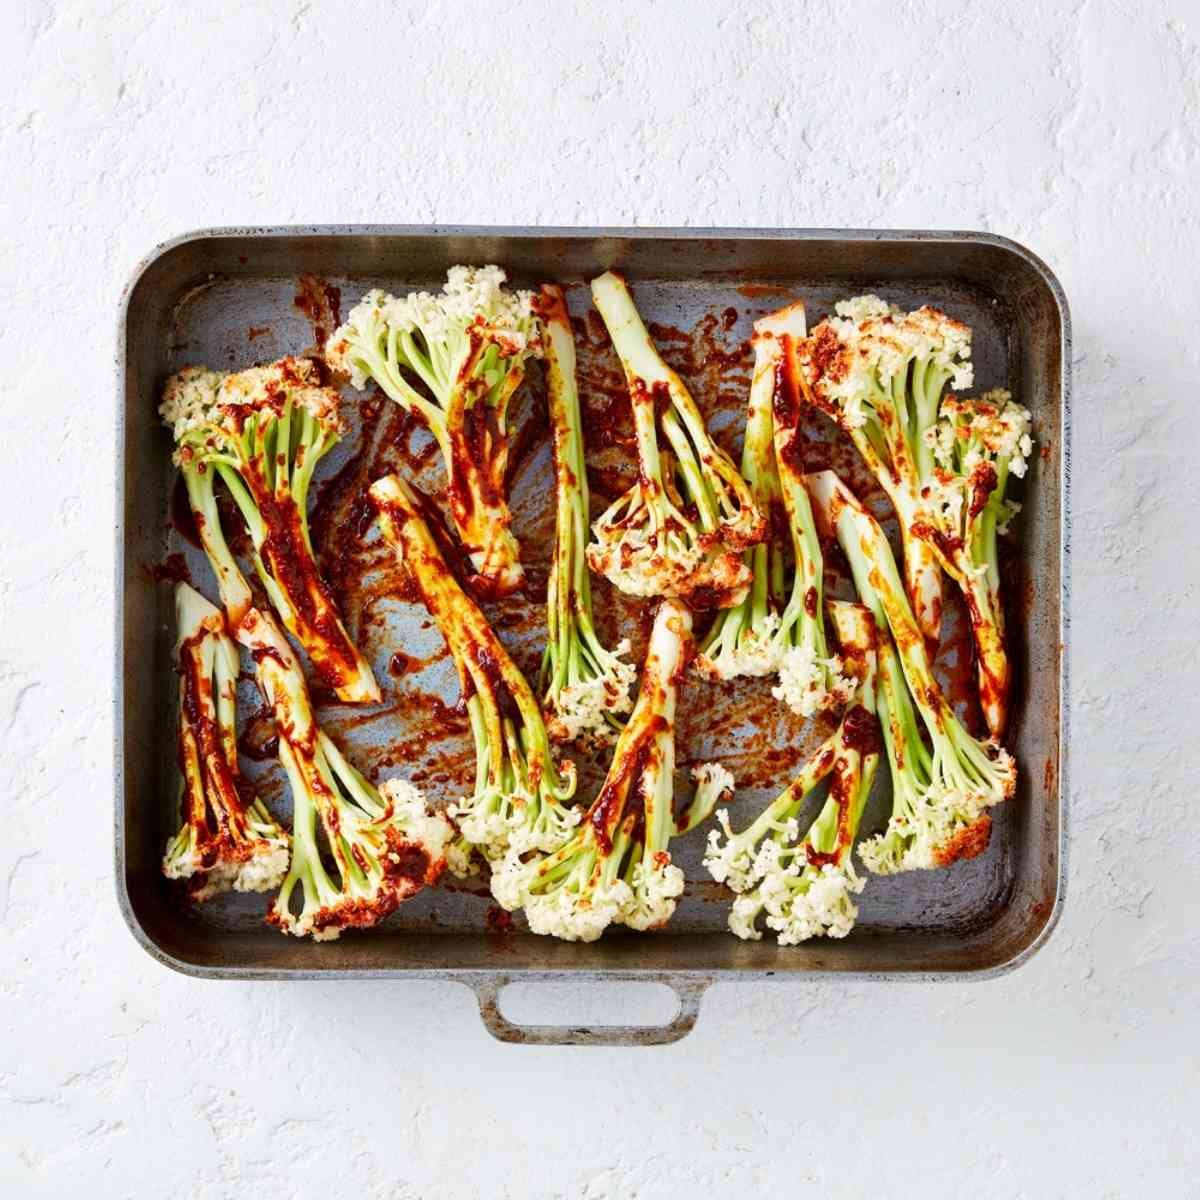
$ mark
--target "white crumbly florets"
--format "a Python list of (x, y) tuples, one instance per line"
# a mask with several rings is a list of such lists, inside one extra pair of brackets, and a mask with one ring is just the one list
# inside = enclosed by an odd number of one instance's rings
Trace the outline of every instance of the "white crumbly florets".
[(697, 655), (696, 664), (698, 670), (709, 679), (728, 680), (739, 677), (765, 677), (778, 671), (781, 653), (778, 635), (781, 620), (777, 613), (768, 613), (759, 621), (758, 626), (743, 633), (734, 648), (717, 645), (712, 655), (702, 652)]
[(677, 899), (684, 891), (685, 881), (681, 870), (670, 862), (670, 855), (664, 851), (656, 855), (657, 861), (649, 863), (643, 860), (635, 865), (632, 876), (632, 900), (621, 913), (619, 920), (628, 927), (641, 931), (657, 928), (665, 924), (674, 913)]
[(949, 469), (955, 467), (955, 451), (959, 443), (965, 443), (969, 450), (959, 468), (965, 475), (980, 459), (979, 446), (992, 456), (1008, 459), (1010, 473), (1019, 478), (1025, 475), (1034, 444), (1031, 434), (1031, 415), (1028, 409), (1012, 402), (1011, 395), (1006, 389), (994, 389), (975, 400), (947, 397), (942, 403), (942, 419), (924, 435), (939, 464)]
[(669, 557), (663, 554), (660, 544), (646, 524), (613, 529), (598, 527), (594, 529), (597, 541), (588, 546), (586, 554), (591, 569), (607, 578), (625, 594), (643, 597), (678, 593), (686, 588), (704, 559), (704, 551), (697, 545), (674, 547)]
[(761, 899), (755, 894), (735, 896), (728, 918), (728, 926), (731, 932), (744, 940), (761, 940), (762, 935), (756, 926), (758, 916), (762, 909)]
[(821, 710), (850, 702), (855, 692), (855, 681), (842, 673), (842, 661), (836, 656), (824, 659), (817, 657), (811, 646), (791, 646), (784, 654), (779, 664), (779, 684), (771, 690), (773, 697), (784, 702), (800, 716), (808, 717)]
[(693, 767), (691, 774), (697, 794), (704, 792), (717, 798), (727, 793), (731, 796), (735, 789), (735, 779), (731, 771), (722, 764), (714, 762), (706, 762)]
[(273, 831), (254, 834), (227, 858), (219, 858), (214, 862), (205, 863), (206, 854), (198, 847), (190, 827), (170, 843), (162, 864), (163, 873), (169, 879), (191, 879), (193, 899), (202, 901), (231, 890), (243, 892), (264, 892), (277, 888), (286, 876), (290, 861), (290, 842), (283, 831), (274, 826)]
[(553, 936), (562, 940), (590, 942), (597, 940), (608, 926), (619, 919), (632, 903), (634, 894), (624, 881), (618, 880), (608, 885), (599, 885), (591, 889), (583, 896), (566, 888), (559, 888), (545, 895), (531, 896), (526, 899), (524, 909), (530, 930), (536, 934)]
[(449, 268), (446, 285), (441, 293), (411, 293), (401, 298), (390, 297), (384, 304), (385, 320), (395, 329), (420, 330), (428, 343), (460, 335), (465, 328), (479, 318), (491, 329), (509, 332), (516, 336), (532, 321), (532, 293), (528, 291), (506, 291), (503, 286), (507, 278), (504, 270), (497, 266), (473, 267), (459, 265)]
[(366, 387), (368, 376), (362, 369), (352, 352), (354, 341), (373, 342), (381, 335), (385, 320), (385, 306), (391, 298), (379, 289), (373, 289), (350, 311), (347, 321), (334, 332), (327, 341), (324, 351), (325, 361), (331, 369), (349, 376), (352, 386), (360, 390)]
[(434, 346), (449, 346), (452, 362), (468, 327), (476, 324), (488, 330), (494, 340), (503, 343), (509, 356), (528, 353), (540, 358), (542, 348), (533, 314), (532, 292), (504, 290), (505, 272), (496, 265), (477, 267), (458, 265), (449, 268), (446, 285), (440, 293), (416, 292), (397, 297), (376, 289), (368, 292), (328, 340), (324, 357), (332, 369), (349, 375), (353, 387), (364, 388), (368, 378), (355, 356), (355, 344), (377, 345), (389, 332), (418, 332), (435, 358)]
[(474, 852), (473, 846), (462, 837), (452, 839), (447, 845), (445, 855), (448, 872), (459, 878), (468, 878), (477, 874), (480, 868), (478, 856)]
[(479, 803), (480, 797), (470, 797), (450, 805), (447, 811), (467, 841), (472, 844), (490, 861), (501, 858), (508, 852), (511, 832), (518, 822), (515, 816), (507, 821), (500, 813), (487, 809), (484, 804)]
[(201, 367), (186, 367), (168, 379), (159, 413), (170, 427), (177, 442), (191, 430), (221, 424), (230, 411), (279, 406), (281, 396), (297, 407), (307, 408), (320, 422), (337, 423), (339, 416), (339, 403), (336, 390), (321, 387), (314, 362), (303, 358), (285, 358), (273, 363), (236, 372), (220, 372)]
[(631, 693), (637, 679), (637, 668), (621, 658), (631, 650), (630, 640), (624, 639), (613, 650), (609, 673), (563, 687), (550, 697), (559, 740), (569, 741), (587, 735), (600, 742), (612, 740), (614, 732), (606, 716), (621, 716), (629, 712), (633, 704)]
[(728, 809), (719, 809), (715, 815), (720, 829), (714, 829), (709, 832), (703, 864), (717, 883), (724, 883), (736, 892), (743, 892), (754, 884), (754, 857), (746, 846), (740, 842), (730, 826)]
[(392, 819), (402, 830), (407, 840), (424, 848), (432, 864), (445, 857), (447, 849), (454, 836), (453, 826), (442, 812), (431, 812), (420, 790), (407, 780), (394, 778), (384, 781), (379, 788), (380, 797), (392, 807)]
[(537, 863), (523, 863), (521, 854), (510, 850), (503, 858), (492, 866), (490, 887), (493, 896), (501, 907), (508, 911), (515, 911), (525, 903), (527, 888), (536, 876)]
[(829, 863), (819, 868), (808, 866), (798, 875), (772, 875), (759, 886), (766, 912), (766, 925), (776, 933), (779, 945), (794, 945), (816, 936), (845, 937), (853, 927), (859, 913), (852, 897), (862, 891), (865, 884), (847, 861), (845, 866)]
[(244, 892), (261, 892), (273, 890), (281, 884), (288, 871), (290, 860), (290, 845), (285, 841), (263, 840), (249, 859), (240, 864), (232, 880), (232, 889)]
[(1007, 751), (999, 749), (992, 765), (997, 768), (997, 788), (966, 789), (931, 786), (918, 801), (915, 813), (893, 816), (884, 832), (860, 843), (858, 850), (861, 861), (876, 874), (892, 874), (910, 870), (935, 868), (943, 864), (944, 853), (956, 838), (977, 822), (987, 809), (1007, 798), (1015, 788), (1016, 774), (1015, 763)]
[(927, 360), (950, 374), (950, 386), (957, 391), (972, 386), (971, 328), (928, 306), (907, 314), (871, 294), (839, 302), (824, 325), (835, 334), (841, 348), (832, 362), (827, 362), (813, 381), (821, 397), (842, 409), (843, 422), (852, 429), (866, 423), (869, 416), (862, 401), (880, 385), (886, 386), (915, 359)]
[(878, 320), (889, 317), (900, 317), (903, 311), (874, 294), (866, 294), (838, 302), (834, 306), (837, 316), (856, 325), (872, 320)]
[(188, 430), (214, 423), (217, 411), (217, 396), (223, 374), (197, 365), (183, 368), (169, 379), (164, 390), (164, 395), (158, 411), (164, 422), (172, 428), (173, 436), (178, 441)]
[[(487, 792), (469, 797), (450, 806), (447, 811), (467, 841), (476, 846), (490, 862), (499, 859), (511, 851), (523, 854), (532, 851), (551, 853), (563, 845), (582, 815), (579, 809), (555, 808), (552, 820), (529, 820), (529, 805), (539, 803), (531, 797), (517, 794), (501, 797), (508, 811), (507, 816), (494, 807), (498, 797), (493, 793)], [(547, 816), (547, 809), (543, 805), (542, 815)]]

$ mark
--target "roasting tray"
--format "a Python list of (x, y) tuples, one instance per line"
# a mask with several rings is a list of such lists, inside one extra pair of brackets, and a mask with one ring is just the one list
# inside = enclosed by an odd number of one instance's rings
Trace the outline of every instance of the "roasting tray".
[[(1022, 246), (991, 234), (822, 230), (673, 230), (356, 226), (211, 230), (187, 235), (157, 247), (138, 269), (123, 297), (118, 354), (115, 861), (120, 908), (135, 937), (152, 956), (179, 971), (205, 978), (378, 978), (454, 980), (474, 989), (488, 1031), (505, 1041), (649, 1045), (674, 1040), (692, 1029), (704, 989), (714, 981), (829, 977), (942, 979), (994, 975), (1027, 959), (1044, 942), (1062, 907), (1065, 847), (1070, 327), (1063, 290), (1045, 264)], [(229, 369), (314, 347), (369, 286), (438, 288), (449, 264), (499, 262), (518, 285), (561, 280), (578, 323), (582, 390), (593, 430), (617, 423), (623, 383), (589, 303), (586, 280), (609, 266), (625, 272), (666, 356), (687, 377), (722, 442), (736, 448), (748, 381), (750, 324), (759, 314), (801, 297), (815, 321), (839, 298), (871, 289), (904, 306), (931, 301), (974, 326), (977, 388), (1007, 385), (1032, 411), (1039, 449), (1023, 487), (1019, 556), (1007, 573), (1015, 680), (1010, 744), (1022, 769), (1016, 798), (995, 811), (993, 838), (984, 856), (948, 870), (869, 879), (853, 935), (792, 948), (740, 941), (724, 930), (729, 898), (700, 868), (703, 831), (672, 845), (690, 882), (669, 929), (650, 936), (613, 930), (595, 945), (570, 945), (507, 926), (479, 883), (451, 881), (418, 896), (378, 929), (322, 945), (286, 937), (262, 923), (265, 898), (238, 896), (191, 907), (158, 870), (164, 842), (174, 822), (171, 578), (184, 574), (215, 598), (203, 557), (172, 524), (171, 444), (154, 411), (167, 373), (191, 361)], [(368, 774), (413, 776), (439, 801), (452, 796), (471, 762), (469, 737), (453, 710), (457, 685), (425, 611), (398, 598), (386, 556), (373, 546), (354, 499), (376, 471), (397, 467), (436, 489), (440, 467), (426, 436), (392, 406), (347, 393), (348, 435), (320, 468), (314, 524), (319, 550), (386, 694), (380, 708), (363, 711), (320, 701), (320, 718)], [(713, 756), (725, 758), (743, 784), (734, 823), (776, 792), (825, 730), (781, 715), (764, 682), (685, 689), (679, 738), (680, 767)], [(497, 996), (508, 982), (532, 979), (635, 980), (668, 984), (679, 995), (679, 1013), (664, 1026), (520, 1026), (503, 1017)], [(515, 527), (535, 581), (543, 579), (552, 536), (550, 456), (534, 380), (515, 412), (512, 489)], [(288, 796), (256, 725), (258, 702), (248, 677), (241, 698), (249, 765), (276, 811), (289, 817)], [(516, 600), (488, 612), (523, 667), (537, 671), (542, 609)], [(599, 585), (597, 603), (605, 632), (644, 635), (643, 615)], [(622, 451), (591, 445), (588, 464), (598, 493), (619, 487)], [(817, 458), (852, 474), (858, 467), (828, 430), (813, 429)], [(943, 677), (963, 680), (966, 654), (953, 618)], [(881, 827), (889, 801), (884, 769), (863, 828)], [(583, 761), (581, 796), (593, 795), (604, 765)], [(358, 549), (349, 569), (336, 548), (349, 539)]]

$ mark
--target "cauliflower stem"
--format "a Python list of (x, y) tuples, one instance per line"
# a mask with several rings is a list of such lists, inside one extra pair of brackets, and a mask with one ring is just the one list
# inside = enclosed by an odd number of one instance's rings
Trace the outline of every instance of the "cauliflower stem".
[(941, 572), (931, 544), (913, 530), (924, 519), (920, 487), (932, 468), (932, 453), (926, 435), (937, 421), (940, 400), (947, 384), (958, 390), (971, 386), (971, 329), (928, 305), (908, 314), (871, 294), (836, 304), (836, 315), (820, 322), (796, 349), (804, 397), (830, 415), (846, 432), (890, 498), (900, 521), (906, 587), (923, 636), (936, 643), (942, 616)]
[(331, 337), (325, 349), (326, 361), (360, 389), (371, 379), (389, 398), (421, 418), (437, 442), (447, 470), (449, 508), (456, 532), (478, 576), (477, 585), (495, 596), (515, 591), (525, 582), (506, 494), (508, 451), (507, 411), (510, 399), (524, 378), (527, 359), (542, 353), (530, 292), (504, 290), (505, 272), (496, 266), (475, 267), (453, 266), (441, 294), (416, 293), (400, 298), (375, 290), (368, 293)]
[[(727, 608), (744, 600), (751, 581), (750, 571), (741, 561), (740, 552), (763, 539), (765, 523), (749, 487), (727, 455), (711, 440), (698, 408), (679, 376), (664, 363), (637, 311), (625, 281), (612, 271), (592, 281), (592, 294), (625, 373), (631, 397), (640, 477), (593, 525), (594, 540), (587, 550), (590, 565), (624, 592), (639, 596), (665, 595), (683, 599), (694, 608)], [(659, 426), (669, 449), (659, 450)]]
[(386, 781), (378, 792), (347, 760), (315, 720), (303, 672), (279, 626), (270, 615), (252, 607), (239, 626), (238, 637), (255, 663), (258, 687), (272, 711), (279, 742), (279, 758), (289, 782), (294, 805), (292, 862), (267, 918), (284, 932), (323, 941), (337, 938), (344, 929), (372, 927), (442, 873), (453, 828), (443, 815), (430, 813), (416, 788), (401, 780)]
[(251, 537), (254, 565), (275, 611), (309, 656), (320, 679), (346, 703), (378, 702), (380, 692), (369, 665), (353, 644), (315, 562), (307, 518), (308, 491), (316, 465), (340, 437), (337, 392), (318, 386), (315, 365), (307, 359), (285, 358), (269, 365), (232, 374), (188, 367), (168, 380), (159, 412), (173, 431), (177, 447), (175, 458), (183, 474), (196, 527), (216, 571), (222, 602), (235, 627), (251, 604), (251, 593), (223, 537), (214, 489), (215, 476), (219, 476), (235, 500)]
[(640, 930), (662, 927), (670, 918), (685, 884), (681, 870), (670, 862), (669, 838), (704, 821), (720, 797), (732, 788), (732, 779), (723, 768), (709, 764), (695, 771), (696, 793), (681, 818), (673, 813), (674, 726), (677, 691), (692, 649), (690, 612), (673, 599), (661, 602), (650, 637), (637, 704), (619, 737), (605, 782), (570, 839), (554, 852), (525, 855), (515, 848), (493, 869), (492, 890), (498, 902), (510, 911), (523, 906), (531, 931), (567, 940), (594, 941), (614, 922)]
[(1011, 675), (1004, 639), (1004, 620), (996, 542), (997, 533), (1019, 512), (1019, 506), (1004, 498), (1010, 474), (1024, 476), (1032, 449), (1029, 410), (1013, 402), (1009, 392), (997, 389), (976, 399), (948, 397), (942, 401), (940, 421), (926, 432), (924, 442), (935, 463), (921, 486), (927, 519), (913, 524), (913, 533), (927, 542), (944, 570), (959, 586), (967, 605), (975, 644), (981, 708), (991, 736), (1001, 738), (1006, 724)]
[[(740, 938), (758, 941), (762, 935), (757, 923), (761, 915), (781, 945), (795, 944), (816, 936), (845, 937), (858, 919), (854, 897), (865, 885), (852, 864), (853, 845), (878, 764), (880, 748), (879, 723), (876, 713), (877, 628), (870, 611), (861, 605), (832, 600), (829, 609), (849, 671), (858, 683), (858, 692), (834, 734), (814, 753), (794, 780), (744, 832), (734, 834), (725, 810), (718, 812), (720, 829), (710, 832), (705, 864), (714, 878), (738, 893), (730, 912), (729, 927)], [(830, 780), (829, 795), (801, 838), (800, 818), (812, 793), (827, 776)]]
[(180, 803), (183, 824), (167, 844), (162, 871), (168, 878), (188, 880), (191, 897), (202, 901), (227, 890), (266, 891), (278, 886), (289, 866), (289, 839), (239, 771), (236, 736), (236, 689), (240, 663), (235, 645), (226, 632), (222, 613), (189, 585), (180, 582), (175, 593), (177, 635), (175, 649), (180, 677), (177, 752), (181, 778)]
[(600, 744), (613, 741), (633, 703), (630, 692), (636, 681), (636, 668), (621, 657), (631, 650), (627, 639), (610, 651), (603, 645), (594, 627), (588, 566), (585, 554), (588, 535), (589, 497), (577, 382), (575, 345), (562, 288), (544, 284), (534, 304), (542, 325), (549, 416), (553, 439), (556, 488), (556, 520), (554, 554), (547, 589), (547, 644), (542, 665), (540, 686), (552, 736), (561, 741), (580, 740)]
[[(878, 625), (891, 631), (907, 688), (930, 743), (927, 761), (918, 753), (912, 774), (894, 780), (894, 810), (886, 831), (860, 846), (860, 857), (870, 869), (882, 873), (939, 866), (982, 853), (990, 837), (990, 807), (1011, 797), (1016, 787), (1016, 764), (995, 740), (979, 741), (964, 728), (936, 682), (924, 638), (911, 609), (883, 528), (832, 471), (808, 476), (809, 491), (828, 530), (836, 536), (848, 560), (860, 598), (871, 611)], [(906, 725), (906, 707), (898, 698), (899, 684), (893, 681), (884, 696), (885, 729), (890, 729), (889, 760), (899, 752), (911, 760), (914, 737)], [(927, 773), (928, 783), (917, 795), (913, 786)]]
[[(459, 586), (431, 535), (418, 495), (396, 474), (375, 481), (369, 492), (385, 539), (395, 550), (446, 641), (458, 672), (477, 750), (475, 791), (449, 810), (468, 844), (477, 846), (490, 861), (502, 856), (511, 849), (552, 851), (564, 842), (579, 819), (578, 810), (564, 807), (575, 792), (576, 778), (573, 763), (555, 761), (543, 716), (532, 690), (477, 606)], [(455, 846), (452, 866), (465, 868), (465, 846)]]

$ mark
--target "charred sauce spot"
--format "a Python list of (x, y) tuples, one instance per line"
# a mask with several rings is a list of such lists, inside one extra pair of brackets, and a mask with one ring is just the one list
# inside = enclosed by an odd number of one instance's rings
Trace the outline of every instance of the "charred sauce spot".
[(238, 750), (245, 757), (255, 762), (272, 761), (278, 756), (279, 738), (274, 725), (271, 707), (263, 706), (251, 713), (238, 740)]
[(147, 568), (150, 577), (156, 582), (168, 582), (187, 583), (191, 582), (190, 574), (185, 560), (181, 553), (170, 553), (160, 563), (154, 564)]
[(485, 926), (488, 932), (499, 935), (509, 935), (513, 932), (514, 924), (512, 914), (497, 905), (493, 904), (488, 906), (485, 913)]
[(992, 824), (991, 814), (984, 812), (974, 823), (957, 833), (946, 843), (935, 851), (934, 856), (935, 862), (940, 866), (948, 866), (956, 862), (971, 859), (979, 856), (986, 850), (989, 843)]
[(994, 465), (990, 462), (984, 461), (976, 465), (970, 476), (971, 493), (969, 514), (972, 518), (978, 516), (986, 506), (998, 483), (997, 474)]
[(926, 522), (916, 521), (910, 525), (909, 530), (913, 536), (935, 545), (947, 559), (952, 559), (963, 547), (962, 539), (945, 533)]
[(854, 705), (846, 713), (843, 719), (841, 743), (848, 749), (855, 750), (863, 756), (880, 754), (882, 750), (881, 730), (878, 718), (861, 705)]
[(323, 347), (332, 333), (341, 323), (341, 291), (316, 275), (304, 274), (299, 278), (293, 303), (296, 308), (307, 316), (313, 327), (314, 341), (318, 348)]
[(419, 670), (423, 665), (422, 660), (406, 654), (401, 651), (396, 651), (390, 657), (388, 663), (388, 673), (394, 677), (399, 678)]
[(190, 505), (186, 485), (182, 475), (177, 475), (170, 496), (170, 523), (185, 541), (198, 548), (201, 546), (200, 534), (196, 517)]
[(619, 769), (610, 772), (600, 792), (592, 803), (586, 818), (593, 828), (597, 841), (603, 852), (608, 853), (612, 847), (612, 836), (624, 815), (629, 798), (638, 786), (657, 749), (656, 743), (668, 725), (664, 717), (657, 715), (638, 730), (636, 743), (622, 756)]

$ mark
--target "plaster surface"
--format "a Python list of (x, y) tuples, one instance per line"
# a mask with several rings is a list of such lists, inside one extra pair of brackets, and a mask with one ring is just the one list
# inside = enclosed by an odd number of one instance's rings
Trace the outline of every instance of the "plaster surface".
[[(0, 881), (0, 1192), (10, 1197), (281, 1196), (623, 1200), (713, 1195), (1104, 1197), (1196, 1195), (1200, 1068), (1200, 936), (1193, 780), (1197, 700), (1197, 378), (1200, 373), (1200, 16), (1192, 3), (757, 3), (359, 4), (30, 0), (8, 5), (0, 55)], [(136, 263), (156, 241), (200, 225), (353, 222), (984, 228), (1024, 241), (1056, 270), (1072, 303), (1075, 335), (1071, 871), (1064, 917), (1047, 947), (1018, 972), (984, 984), (730, 984), (709, 991), (693, 1035), (661, 1050), (548, 1049), (501, 1046), (484, 1033), (469, 992), (453, 984), (205, 984), (168, 973), (137, 948), (118, 915), (111, 873), (113, 361), (118, 294)], [(538, 989), (513, 1002), (523, 1020), (662, 1019), (661, 996)]]

